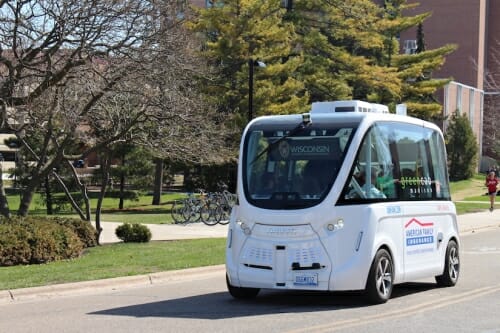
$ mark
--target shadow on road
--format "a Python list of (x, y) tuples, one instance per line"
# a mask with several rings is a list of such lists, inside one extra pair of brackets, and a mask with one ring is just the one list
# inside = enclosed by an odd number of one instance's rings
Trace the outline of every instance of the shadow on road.
[[(264, 290), (255, 299), (245, 300), (237, 300), (232, 298), (228, 292), (220, 292), (189, 297), (115, 308), (89, 313), (93, 315), (104, 315), (138, 317), (159, 317), (205, 319), (221, 319), (284, 313), (296, 313), (338, 310), (350, 308), (360, 308), (370, 306), (366, 301), (363, 294), (359, 292), (338, 292), (332, 293), (322, 292), (272, 291)], [(396, 298), (426, 291), (437, 287), (432, 283), (407, 283), (394, 287), (392, 298)]]

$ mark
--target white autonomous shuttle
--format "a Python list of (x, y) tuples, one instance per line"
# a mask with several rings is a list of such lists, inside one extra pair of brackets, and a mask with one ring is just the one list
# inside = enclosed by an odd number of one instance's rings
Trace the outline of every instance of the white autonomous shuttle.
[(459, 237), (455, 207), (450, 198), (445, 149), (442, 133), (434, 124), (412, 117), (390, 114), (386, 106), (359, 101), (313, 102), (311, 113), (301, 115), (271, 116), (260, 117), (250, 122), (244, 132), (241, 143), (237, 185), (238, 203), (233, 207), (228, 232), (226, 252), (227, 289), (234, 298), (254, 298), (261, 289), (336, 291), (365, 290), (369, 301), (382, 304), (390, 298), (394, 284), (433, 276), (439, 286), (455, 286), (459, 276)]

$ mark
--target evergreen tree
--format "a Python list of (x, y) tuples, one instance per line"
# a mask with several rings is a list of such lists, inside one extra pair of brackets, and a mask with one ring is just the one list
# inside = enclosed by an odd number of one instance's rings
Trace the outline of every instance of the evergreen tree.
[[(199, 10), (198, 18), (192, 25), (193, 29), (208, 37), (203, 53), (218, 70), (218, 74), (210, 84), (206, 84), (207, 92), (225, 114), (239, 114), (240, 126), (246, 123), (245, 115), (248, 107), (248, 59), (260, 59), (268, 65), (265, 70), (255, 70), (254, 101), (256, 115), (269, 114), (298, 113), (307, 110), (311, 102), (328, 100), (359, 99), (389, 105), (393, 110), (397, 104), (406, 102), (409, 114), (429, 120), (435, 120), (441, 112), (441, 107), (432, 94), (447, 83), (449, 79), (433, 79), (431, 73), (443, 64), (445, 56), (456, 48), (452, 44), (426, 51), (422, 23), (430, 14), (426, 13), (413, 16), (403, 16), (403, 10), (412, 7), (403, 0), (387, 0), (382, 8), (370, 0), (295, 0), (292, 7), (280, 8), (280, 2), (270, 2), (262, 0), (230, 0), (217, 3), (212, 8)], [(400, 54), (399, 36), (401, 32), (420, 25), (421, 46), (418, 54)]]
[(382, 18), (382, 9), (369, 0), (333, 0), (329, 1), (313, 0), (299, 0), (295, 2), (294, 14), (288, 16), (297, 28), (300, 38), (300, 44), (303, 50), (305, 60), (299, 71), (302, 79), (305, 83), (313, 101), (344, 99), (359, 99), (380, 102), (397, 99), (400, 94), (401, 83), (395, 68), (386, 67), (383, 60), (384, 38), (382, 34), (386, 20)]
[(191, 24), (192, 29), (203, 34), (207, 38), (202, 52), (216, 71), (216, 75), (205, 84), (206, 92), (225, 116), (236, 115), (237, 123), (241, 126), (247, 123), (249, 84), (249, 60), (258, 60), (266, 64), (265, 68), (255, 68), (254, 75), (253, 104), (253, 114), (256, 116), (268, 114), (285, 114), (302, 112), (307, 110), (309, 98), (302, 83), (292, 75), (302, 62), (301, 52), (293, 48), (295, 37), (293, 25), (282, 20), (287, 10), (280, 7), (280, 1), (250, 0), (226, 0), (214, 2), (214, 7), (198, 10), (197, 18)]
[(478, 149), (477, 142), (473, 132), (468, 118), (464, 115), (460, 115), (457, 110), (452, 116), (445, 135), (447, 153), (448, 153), (449, 176), (452, 181), (464, 180), (472, 177), (476, 170)]
[(305, 60), (299, 71), (313, 101), (343, 99), (359, 99), (386, 104), (394, 108), (397, 103), (407, 103), (409, 114), (433, 121), (441, 111), (441, 107), (433, 96), (434, 92), (446, 84), (448, 79), (437, 80), (430, 77), (430, 73), (444, 63), (444, 56), (456, 48), (452, 45), (447, 45), (437, 49), (427, 51), (422, 46), (419, 54), (401, 55), (398, 37), (401, 32), (421, 24), (431, 14), (427, 13), (413, 16), (403, 16), (403, 10), (412, 7), (403, 0), (386, 0), (384, 7), (379, 7), (370, 0), (297, 0), (292, 14), (287, 16), (297, 28)]

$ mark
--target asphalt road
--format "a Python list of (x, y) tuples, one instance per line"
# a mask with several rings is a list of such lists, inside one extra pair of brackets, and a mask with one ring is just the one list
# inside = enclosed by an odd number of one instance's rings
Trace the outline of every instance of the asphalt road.
[(387, 304), (370, 306), (365, 303), (363, 297), (356, 293), (312, 293), (263, 291), (255, 300), (241, 301), (232, 299), (226, 291), (223, 267), (206, 271), (202, 274), (188, 274), (143, 287), (118, 288), (114, 291), (97, 292), (92, 290), (80, 295), (25, 300), (0, 305), (0, 332), (18, 333), (35, 332), (39, 333), (58, 332), (277, 332), (295, 333), (310, 332), (436, 332), (500, 332), (500, 227), (488, 229), (462, 236), (461, 261), (462, 265), (459, 283), (454, 288), (437, 288), (432, 279), (396, 286), (393, 297)]

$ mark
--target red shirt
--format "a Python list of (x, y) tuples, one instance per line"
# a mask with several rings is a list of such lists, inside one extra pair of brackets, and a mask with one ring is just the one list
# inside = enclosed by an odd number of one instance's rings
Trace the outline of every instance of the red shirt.
[(498, 179), (495, 177), (493, 178), (489, 178), (489, 176), (486, 180), (486, 186), (488, 187), (488, 191), (489, 193), (496, 192), (498, 183), (499, 183)]

